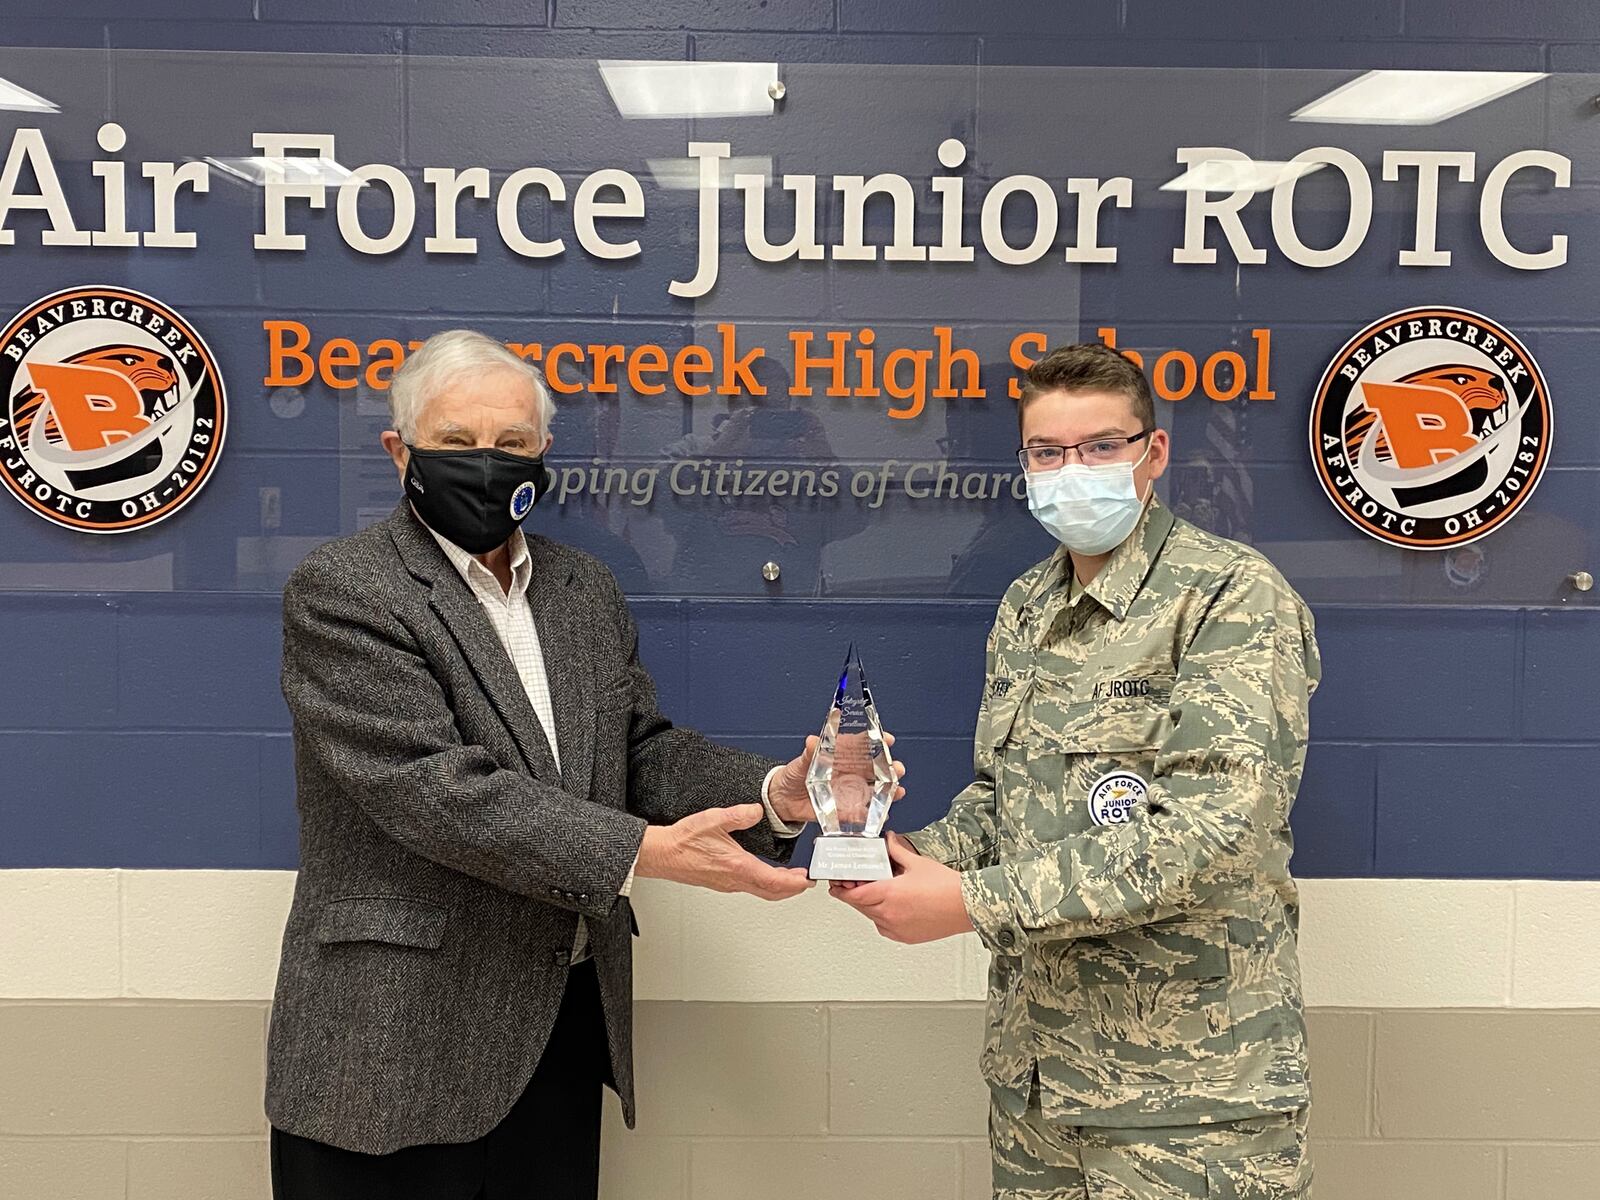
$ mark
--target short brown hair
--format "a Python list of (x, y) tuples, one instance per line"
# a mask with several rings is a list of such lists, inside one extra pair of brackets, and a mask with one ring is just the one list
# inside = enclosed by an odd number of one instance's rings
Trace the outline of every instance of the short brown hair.
[(1142, 369), (1116, 350), (1101, 342), (1074, 344), (1053, 349), (1031, 365), (1025, 373), (1018, 408), (1019, 429), (1027, 407), (1041, 395), (1058, 391), (1099, 391), (1123, 394), (1128, 398), (1140, 429), (1153, 429), (1156, 425), (1153, 394)]

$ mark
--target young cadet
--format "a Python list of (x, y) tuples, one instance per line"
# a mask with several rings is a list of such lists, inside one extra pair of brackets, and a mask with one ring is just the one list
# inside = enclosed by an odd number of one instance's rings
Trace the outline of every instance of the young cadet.
[(890, 837), (895, 879), (831, 889), (895, 941), (917, 943), (975, 930), (993, 954), (982, 1070), (990, 1091), (995, 1196), (1103, 1200), (1288, 1200), (1309, 1194), (1307, 1044), (1296, 945), (1298, 910), (1288, 815), (1302, 775), (1309, 699), (1321, 673), (1310, 611), (1261, 554), (1180, 521), (1154, 498), (1153, 485), (1169, 464), (1169, 435), (1155, 427), (1152, 393), (1142, 371), (1112, 349), (1092, 343), (1055, 349), (1028, 370), (1019, 409), (1030, 510), (1063, 546), (1007, 589), (987, 643), (987, 678), (977, 724), (974, 781), (954, 799), (947, 816), (907, 838)]

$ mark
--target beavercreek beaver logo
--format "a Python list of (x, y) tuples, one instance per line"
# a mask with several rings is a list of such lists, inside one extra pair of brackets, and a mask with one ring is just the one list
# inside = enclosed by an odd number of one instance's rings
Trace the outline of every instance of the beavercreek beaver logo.
[(1504, 524), (1531, 496), (1548, 462), (1552, 425), (1548, 388), (1536, 361), (1518, 339), (1495, 322), (1462, 308), (1424, 307), (1395, 312), (1367, 326), (1341, 349), (1324, 372), (1310, 413), (1311, 450), (1322, 487), (1339, 511), (1362, 531), (1381, 540), (1412, 549), (1444, 549), (1472, 542)]
[(131, 290), (103, 286), (68, 289), (39, 300), (12, 319), (0, 335), (0, 480), (23, 505), (56, 524), (92, 533), (121, 533), (158, 523), (191, 501), (214, 471), (227, 431), (224, 388), (215, 358), (196, 330), (169, 306)]

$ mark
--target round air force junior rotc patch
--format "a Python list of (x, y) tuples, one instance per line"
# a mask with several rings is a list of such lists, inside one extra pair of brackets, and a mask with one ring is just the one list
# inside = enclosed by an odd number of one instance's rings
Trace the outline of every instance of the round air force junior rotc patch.
[(1138, 774), (1124, 770), (1116, 770), (1103, 775), (1091, 785), (1088, 795), (1089, 814), (1095, 825), (1102, 825), (1126, 823), (1130, 821), (1134, 807), (1145, 802), (1148, 795), (1148, 785)]

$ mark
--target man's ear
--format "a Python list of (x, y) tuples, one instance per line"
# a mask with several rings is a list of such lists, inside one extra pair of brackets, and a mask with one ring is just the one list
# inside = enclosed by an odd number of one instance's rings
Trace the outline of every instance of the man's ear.
[(409, 458), (409, 451), (400, 435), (395, 430), (384, 430), (380, 436), (380, 442), (395, 464), (399, 473), (403, 478)]

